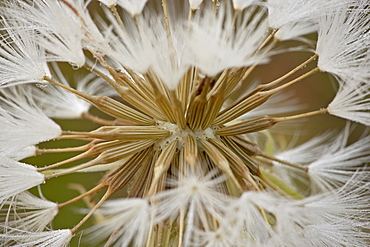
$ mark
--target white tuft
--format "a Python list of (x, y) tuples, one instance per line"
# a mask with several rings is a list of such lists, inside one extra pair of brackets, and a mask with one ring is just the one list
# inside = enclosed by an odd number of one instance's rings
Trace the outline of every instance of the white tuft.
[(32, 98), (30, 87), (23, 86), (21, 87), (13, 87), (2, 90), (3, 97), (0, 98), (1, 105), (0, 110), (0, 153), (17, 157), (25, 155), (25, 148), (32, 145), (58, 137), (61, 133), (61, 127), (47, 117), (35, 104)]
[(240, 11), (248, 7), (257, 2), (259, 2), (259, 0), (233, 0), (233, 5), (234, 9)]
[(0, 72), (1, 76), (0, 81), (0, 86), (4, 86), (27, 83), (34, 82), (43, 82), (44, 76), (50, 75), (47, 65), (44, 50), (40, 48), (36, 40), (35, 39), (36, 37), (34, 32), (25, 30), (21, 28), (18, 30), (12, 30), (10, 26), (18, 24), (3, 20), (4, 28), (8, 32), (4, 34), (0, 34)]
[[(339, 136), (336, 140), (329, 145), (323, 150), (323, 154), (308, 166), (310, 172), (308, 172), (312, 185), (311, 187), (313, 191), (318, 190), (325, 191), (340, 187), (341, 186), (349, 181), (352, 176), (356, 173), (363, 173), (359, 169), (370, 160), (370, 147), (368, 144), (370, 141), (370, 136), (363, 138), (352, 144), (347, 146), (349, 131), (347, 127)], [(361, 169), (365, 169), (367, 174), (367, 167)]]
[(194, 231), (194, 235), (192, 239), (190, 244), (186, 246), (201, 247), (214, 247), (235, 246), (242, 246), (241, 244), (237, 245), (232, 233), (230, 232), (231, 228), (225, 227), (224, 228), (221, 224), (216, 230), (212, 230), (206, 231), (202, 229), (198, 229)]
[(369, 183), (356, 182), (356, 180), (361, 178), (355, 175), (351, 180), (338, 190), (320, 197), (315, 200), (307, 199), (304, 207), (307, 215), (312, 217), (310, 224), (305, 227), (303, 233), (310, 246), (349, 246), (353, 247), (360, 246), (367, 246), (368, 240), (369, 219), (368, 208), (368, 199), (370, 194)]
[(337, 94), (327, 108), (328, 112), (333, 115), (353, 121), (358, 122), (365, 125), (370, 126), (370, 90), (369, 83), (364, 81), (358, 81), (350, 77), (348, 77), (345, 79), (338, 78), (339, 88)]
[[(8, 232), (12, 232), (11, 228), (16, 229), (28, 231), (34, 231), (36, 232), (43, 231), (48, 224), (52, 221), (58, 212), (58, 208), (57, 204), (37, 197), (28, 192), (23, 192), (9, 199), (3, 204), (7, 206), (1, 210), (2, 217), (4, 218), (4, 223), (3, 223), (6, 228), (9, 227)], [(4, 227), (1, 224), (0, 228)], [(10, 216), (10, 210), (12, 213)]]
[(11, 159), (19, 161), (20, 160), (24, 159), (28, 157), (31, 157), (36, 155), (36, 150), (37, 150), (36, 146), (32, 145), (31, 145), (20, 149), (13, 153), (9, 153), (8, 155)]
[(118, 0), (117, 4), (129, 12), (132, 16), (136, 16), (142, 12), (148, 0)]
[(99, 17), (94, 21), (90, 15), (86, 5), (90, 3), (90, 1), (73, 1), (69, 0), (69, 2), (77, 11), (79, 16), (73, 17), (81, 20), (81, 32), (83, 33), (82, 38), (82, 44), (83, 48), (95, 53), (102, 54), (106, 54), (110, 48), (108, 43), (98, 28), (95, 23), (99, 23)]
[[(105, 11), (107, 17), (110, 23), (105, 23), (105, 29), (108, 29), (111, 25), (112, 33), (108, 35), (107, 39), (109, 42), (112, 49), (107, 55), (116, 63), (118, 63), (125, 68), (135, 71), (142, 74), (146, 73), (150, 65), (153, 58), (155, 57), (154, 50), (151, 46), (152, 39), (151, 35), (154, 30), (159, 30), (157, 36), (163, 36), (163, 28), (161, 25), (154, 28), (144, 25), (145, 31), (140, 33), (134, 22), (131, 18), (127, 18), (127, 24), (125, 24), (131, 32), (124, 31), (111, 12)], [(138, 19), (143, 21), (143, 17), (139, 16)], [(159, 25), (162, 22), (156, 21)]]
[(113, 26), (116, 35), (112, 35), (108, 38), (112, 48), (108, 55), (114, 60), (121, 64), (125, 68), (133, 70), (141, 74), (145, 74), (151, 69), (167, 86), (171, 90), (175, 89), (178, 83), (189, 66), (185, 61), (184, 57), (187, 51), (184, 36), (186, 32), (185, 28), (181, 22), (174, 22), (173, 24), (171, 37), (168, 37), (166, 26), (161, 16), (154, 13), (147, 13), (139, 16), (135, 19), (127, 18), (126, 26), (129, 31), (122, 30), (121, 27), (110, 13), (107, 13), (108, 17)]
[(149, 203), (146, 199), (133, 198), (131, 199), (118, 199), (105, 202), (99, 209), (99, 213), (107, 219), (93, 226), (87, 230), (89, 237), (89, 242), (95, 244), (104, 240), (112, 234), (110, 241), (115, 246), (133, 246), (138, 247), (145, 246), (149, 234), (151, 223), (150, 215), (151, 211)]
[(232, 7), (228, 4), (222, 3), (216, 15), (209, 9), (205, 10), (204, 13), (197, 14), (191, 22), (191, 26), (187, 43), (188, 43), (190, 51), (189, 56), (189, 63), (199, 68), (201, 72), (210, 77), (213, 77), (222, 71), (228, 68), (242, 66), (250, 66), (256, 63), (266, 62), (266, 57), (255, 53), (258, 48), (262, 43), (268, 30), (267, 23), (264, 18), (265, 12), (257, 7), (251, 8), (238, 15), (234, 26), (233, 19), (229, 12)]
[[(305, 167), (310, 163), (315, 161), (317, 158), (322, 156), (331, 144), (335, 135), (335, 131), (331, 131), (315, 137), (300, 145), (286, 150), (280, 153), (274, 155), (281, 160)], [(306, 184), (308, 185), (309, 181), (307, 179), (307, 173), (303, 170), (294, 168), (274, 161), (272, 169), (275, 175), (276, 173), (280, 179), (291, 186), (295, 187), (298, 191), (301, 187), (296, 184)]]
[(36, 168), (33, 166), (15, 161), (5, 156), (1, 155), (0, 172), (0, 206), (9, 198), (29, 189), (41, 184), (45, 181), (44, 179), (44, 175), (36, 171)]
[(194, 10), (198, 9), (201, 4), (203, 1), (204, 0), (189, 0), (190, 7), (193, 11)]
[(205, 175), (200, 171), (196, 172), (193, 174), (189, 171), (181, 177), (174, 180), (170, 179), (168, 185), (175, 188), (166, 190), (155, 195), (150, 198), (151, 201), (155, 202), (152, 206), (154, 224), (160, 223), (179, 217), (181, 209), (185, 214), (186, 228), (183, 239), (184, 246), (191, 246), (190, 244), (195, 236), (197, 230), (208, 226), (202, 225), (202, 219), (206, 219), (207, 215), (211, 215), (216, 220), (222, 220), (228, 203), (232, 202), (232, 199), (217, 191), (217, 187), (224, 181), (224, 177), (217, 176), (217, 171), (214, 170)]
[(72, 233), (70, 229), (57, 230), (41, 232), (32, 232), (13, 229), (15, 230), (9, 233), (0, 234), (0, 238), (1, 238), (5, 245), (3, 246), (24, 247), (34, 246), (39, 247), (65, 247), (69, 246), (70, 241), (72, 237)]
[(302, 22), (313, 21), (319, 17), (322, 12), (327, 11), (332, 11), (332, 9), (338, 8), (339, 5), (347, 1), (348, 0), (328, 0), (324, 1), (320, 0), (267, 0), (266, 5), (268, 9), (268, 17), (269, 27), (276, 29), (278, 29), (290, 23)]
[(266, 200), (270, 200), (268, 194), (257, 192), (244, 192), (238, 199), (231, 203), (227, 211), (224, 223), (223, 221), (220, 227), (229, 228), (228, 232), (229, 238), (233, 238), (235, 243), (254, 246), (254, 245), (259, 246), (264, 244), (266, 245), (274, 235), (273, 227), (267, 223), (261, 211), (258, 201)]
[(317, 26), (315, 23), (311, 22), (300, 22), (296, 23), (290, 23), (281, 27), (276, 33), (274, 37), (281, 41), (288, 40), (296, 40), (301, 41), (307, 43), (312, 43), (312, 41), (308, 39), (301, 37), (300, 36), (312, 33), (316, 31), (317, 31)]
[(368, 14), (370, 7), (367, 0), (362, 0), (355, 4), (357, 7), (351, 6), (347, 8), (336, 8), (335, 10), (327, 12), (325, 15), (318, 19), (318, 38), (316, 52), (319, 56), (318, 61), (318, 67), (322, 70), (336, 75), (342, 78), (352, 78), (357, 81), (367, 81), (370, 77), (369, 62), (370, 64), (370, 53), (369, 49), (370, 45), (369, 22)]
[(53, 61), (64, 61), (69, 62), (79, 67), (83, 66), (85, 59), (82, 48), (83, 31), (81, 29), (81, 24), (71, 9), (63, 3), (59, 1), (50, 0), (38, 1), (15, 1), (11, 0), (4, 8), (5, 15), (9, 18), (16, 19), (19, 24), (12, 27), (16, 29), (27, 27), (27, 29), (34, 30), (38, 35), (34, 37), (36, 42), (43, 50), (47, 51), (47, 59)]
[[(173, 32), (173, 36), (168, 41), (164, 42), (159, 42), (156, 51), (157, 55), (156, 60), (152, 62), (151, 68), (155, 73), (165, 84), (169, 90), (175, 90), (180, 80), (183, 76), (190, 66), (184, 60), (186, 50), (184, 42), (184, 37), (183, 33), (185, 30), (180, 26)], [(172, 46), (169, 49), (168, 42), (172, 42)]]
[[(272, 234), (269, 230), (264, 243), (259, 245), (254, 236), (244, 232), (246, 236), (257, 242), (257, 246), (329, 246), (333, 247), (338, 246), (366, 246), (367, 236), (366, 230), (369, 228), (369, 215), (366, 213), (368, 209), (369, 184), (356, 183), (351, 180), (340, 189), (316, 196), (312, 196), (301, 200), (291, 200), (284, 198), (279, 198), (271, 194), (261, 193), (256, 194), (253, 198), (253, 202), (259, 210), (265, 212), (268, 218), (274, 221)], [(354, 176), (353, 180), (358, 179)], [(240, 230), (245, 228), (238, 228)]]

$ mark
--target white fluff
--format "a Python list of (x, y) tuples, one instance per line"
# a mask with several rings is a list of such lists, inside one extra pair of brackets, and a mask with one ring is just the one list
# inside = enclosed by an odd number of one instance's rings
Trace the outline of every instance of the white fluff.
[(369, 83), (365, 81), (359, 81), (350, 77), (344, 79), (338, 78), (339, 88), (334, 98), (327, 108), (330, 114), (353, 121), (358, 122), (365, 125), (370, 126), (370, 90)]
[(290, 23), (281, 27), (276, 33), (274, 37), (281, 41), (290, 40), (295, 40), (302, 41), (306, 43), (312, 43), (312, 41), (308, 39), (301, 37), (300, 36), (312, 33), (316, 31), (317, 31), (317, 27), (315, 23), (311, 22), (300, 22), (296, 23)]
[(259, 2), (259, 0), (233, 0), (233, 5), (234, 9), (239, 11), (244, 9), (248, 7), (254, 3)]
[(27, 146), (18, 150), (16, 151), (18, 152), (10, 153), (8, 156), (12, 159), (18, 161), (19, 161), (28, 157), (32, 157), (32, 156), (36, 155), (36, 153), (37, 147), (33, 145), (29, 145), (31, 146)]
[(89, 242), (96, 244), (109, 237), (114, 232), (111, 243), (118, 247), (130, 246), (134, 246), (138, 247), (145, 246), (151, 224), (151, 220), (150, 216), (151, 210), (148, 199), (133, 198), (131, 199), (118, 199), (105, 202), (99, 209), (99, 213), (106, 219), (90, 228), (87, 231), (89, 235)]
[[(330, 131), (315, 137), (295, 147), (289, 147), (281, 153), (276, 153), (275, 157), (288, 162), (305, 167), (310, 163), (315, 161), (319, 157), (320, 157), (326, 152), (327, 148), (331, 145), (336, 134), (336, 131)], [(297, 186), (297, 181), (303, 184), (308, 184), (307, 175), (305, 171), (298, 169), (276, 162), (274, 162), (274, 166), (272, 167), (272, 171), (283, 181), (293, 187), (299, 190), (301, 186)], [(302, 191), (305, 193), (307, 191)]]
[(27, 231), (31, 231), (38, 232), (43, 231), (48, 224), (52, 221), (58, 212), (58, 208), (57, 204), (35, 196), (28, 192), (23, 192), (11, 198), (10, 198), (4, 203), (7, 207), (1, 210), (2, 217), (5, 219), (4, 223), (0, 225), (0, 228), (4, 226), (9, 227), (8, 232), (13, 230), (10, 228), (14, 228)]
[(99, 17), (95, 20), (91, 17), (86, 5), (92, 1), (74, 1), (68, 0), (71, 5), (75, 8), (78, 13), (78, 18), (75, 13), (71, 13), (71, 17), (77, 18), (80, 20), (81, 26), (82, 40), (82, 44), (83, 48), (98, 54), (106, 54), (110, 49), (109, 45), (106, 41), (105, 38), (98, 28), (96, 24), (100, 24)]
[(117, 3), (120, 6), (126, 10), (133, 16), (135, 16), (141, 13), (148, 0), (118, 0)]
[(370, 8), (367, 0), (356, 2), (357, 7), (350, 10), (346, 8), (336, 8), (332, 11), (325, 12), (325, 15), (318, 19), (318, 36), (316, 52), (319, 56), (318, 61), (318, 67), (322, 70), (336, 75), (342, 78), (352, 78), (356, 81), (364, 82), (370, 78), (370, 71), (368, 66), (370, 62), (370, 50), (369, 52), (370, 42), (368, 12)]
[(191, 23), (191, 29), (187, 43), (188, 43), (190, 51), (189, 55), (188, 62), (199, 68), (201, 72), (208, 76), (212, 77), (216, 75), (220, 72), (228, 68), (242, 66), (250, 66), (256, 63), (266, 62), (266, 56), (262, 56), (258, 53), (254, 54), (263, 41), (268, 29), (266, 20), (263, 18), (265, 13), (263, 10), (252, 8), (247, 9), (241, 16), (239, 14), (234, 28), (232, 17), (229, 12), (232, 6), (222, 3), (216, 15), (209, 8), (200, 14), (195, 16), (194, 20)]
[(194, 235), (192, 239), (190, 244), (189, 244), (185, 246), (202, 247), (215, 247), (234, 246), (238, 246), (233, 238), (229, 228), (226, 228), (222, 226), (220, 226), (215, 230), (205, 231), (201, 229), (196, 229), (198, 230), (194, 231)]
[(51, 0), (35, 1), (15, 1), (11, 0), (2, 11), (7, 18), (15, 19), (20, 22), (18, 27), (16, 25), (12, 28), (19, 28), (26, 27), (31, 30), (35, 30), (39, 35), (34, 36), (36, 42), (41, 48), (47, 51), (48, 60), (57, 61), (66, 61), (80, 67), (85, 63), (85, 57), (82, 50), (82, 45), (83, 33), (81, 25), (72, 10), (62, 3), (58, 1)]
[[(325, 191), (334, 189), (344, 184), (360, 169), (359, 167), (363, 166), (370, 159), (370, 148), (368, 144), (370, 141), (370, 136), (361, 139), (351, 145), (347, 145), (348, 139), (348, 131), (347, 129), (339, 135), (337, 139), (325, 148), (322, 155), (318, 157), (315, 161), (309, 164), (309, 176), (312, 184), (311, 188), (313, 191), (318, 190)], [(367, 168), (361, 168), (366, 170), (367, 174)]]
[(15, 228), (16, 232), (0, 234), (0, 238), (1, 238), (5, 245), (3, 246), (8, 246), (19, 247), (27, 247), (31, 246), (44, 247), (65, 247), (69, 246), (69, 243), (72, 237), (72, 233), (69, 229), (57, 230), (41, 232), (33, 232), (17, 230)]
[(340, 246), (366, 246), (367, 234), (365, 229), (369, 228), (368, 222), (363, 220), (364, 214), (368, 208), (369, 184), (363, 184), (355, 182), (357, 178), (355, 177), (339, 189), (317, 196), (313, 196), (300, 200), (291, 200), (265, 193), (258, 193), (253, 199), (254, 204), (260, 209), (274, 216), (274, 233), (267, 244), (258, 246), (322, 246), (320, 245), (333, 247)]
[[(272, 226), (268, 224), (262, 214), (258, 204), (258, 200), (266, 200), (263, 198), (267, 196), (262, 193), (252, 192), (244, 192), (235, 202), (230, 204), (229, 208), (228, 213), (225, 217), (226, 222), (225, 222), (230, 229), (230, 234), (240, 246), (243, 244), (256, 245), (258, 246), (263, 244), (267, 244), (275, 234)], [(242, 232), (238, 231), (233, 231), (233, 229), (245, 229)]]
[(198, 9), (201, 4), (203, 1), (204, 0), (189, 0), (190, 7), (193, 11), (194, 10)]
[(278, 29), (290, 23), (313, 21), (320, 17), (321, 11), (329, 11), (329, 12), (333, 9), (338, 8), (339, 5), (347, 1), (348, 0), (328, 0), (324, 1), (320, 0), (267, 0), (266, 5), (268, 9), (268, 17), (269, 27), (276, 29)]
[(112, 15), (107, 13), (108, 17), (114, 28), (115, 35), (109, 35), (109, 41), (112, 48), (108, 55), (124, 67), (135, 71), (141, 74), (145, 74), (150, 70), (154, 71), (157, 76), (166, 84), (168, 88), (172, 90), (176, 88), (177, 84), (189, 67), (189, 63), (187, 63), (183, 57), (187, 52), (185, 40), (186, 28), (181, 21), (173, 23), (171, 27), (172, 35), (168, 38), (166, 26), (161, 16), (151, 12), (138, 16), (135, 20), (127, 17), (126, 24), (128, 32), (124, 31)]
[(40, 48), (36, 40), (35, 39), (36, 37), (34, 32), (21, 29), (15, 31), (11, 29), (11, 24), (18, 24), (15, 22), (10, 22), (3, 20), (4, 25), (7, 30), (7, 35), (0, 35), (0, 75), (1, 73), (0, 82), (0, 86), (5, 86), (33, 82), (43, 82), (43, 77), (49, 75), (50, 73), (47, 66), (44, 50)]
[(17, 152), (24, 153), (26, 147), (55, 138), (61, 134), (61, 127), (47, 117), (35, 104), (35, 103), (32, 99), (31, 92), (29, 87), (13, 87), (2, 90), (2, 93), (4, 97), (0, 98), (1, 105), (0, 110), (0, 154), (5, 155), (22, 156), (27, 153), (21, 154)]
[[(301, 201), (304, 202), (303, 214), (307, 218), (306, 225), (302, 231), (308, 246), (316, 246), (320, 245), (329, 246), (349, 246), (353, 247), (360, 246), (366, 246), (368, 242), (368, 233), (369, 225), (367, 220), (363, 220), (368, 209), (369, 184), (355, 181), (361, 178), (356, 175), (347, 183), (339, 189), (327, 194), (314, 198), (308, 198)], [(297, 206), (300, 206), (298, 202)]]
[(44, 181), (44, 175), (36, 171), (36, 168), (33, 166), (15, 161), (3, 155), (0, 155), (1, 160), (0, 167), (0, 205), (2, 205), (5, 200), (20, 193), (43, 183)]
[[(186, 177), (180, 179), (179, 181), (175, 180), (169, 180), (168, 183), (174, 189), (167, 190), (157, 194), (150, 199), (158, 203), (153, 204), (153, 212), (155, 216), (156, 223), (175, 216), (179, 213), (180, 209), (187, 209), (189, 214), (195, 214), (195, 217), (205, 217), (207, 212), (211, 213), (217, 220), (222, 218), (221, 212), (223, 212), (227, 203), (227, 197), (216, 190), (218, 184), (224, 181), (224, 177), (219, 177), (213, 178), (216, 174), (216, 170), (203, 176), (200, 174), (190, 174)], [(191, 207), (195, 212), (190, 212)], [(212, 202), (212, 206), (208, 203)]]
[(203, 176), (201, 171), (191, 174), (190, 170), (183, 178), (168, 181), (168, 185), (174, 188), (159, 193), (151, 197), (151, 201), (153, 201), (152, 209), (154, 222), (156, 224), (179, 217), (180, 212), (182, 209), (186, 216), (185, 222), (186, 228), (183, 238), (184, 246), (192, 246), (192, 243), (197, 236), (198, 229), (205, 227), (207, 227), (202, 219), (206, 219), (208, 215), (212, 215), (215, 220), (222, 221), (227, 208), (227, 204), (234, 200), (217, 191), (218, 184), (224, 181), (224, 177), (215, 177), (218, 171), (214, 170)]

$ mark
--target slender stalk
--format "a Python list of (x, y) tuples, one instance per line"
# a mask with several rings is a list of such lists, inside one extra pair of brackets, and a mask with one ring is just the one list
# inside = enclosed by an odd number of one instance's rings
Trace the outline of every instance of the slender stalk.
[(64, 135), (54, 138), (54, 140), (62, 140), (71, 139), (78, 140), (86, 141), (90, 141), (94, 140), (91, 138), (80, 136), (72, 135), (64, 134)]
[(56, 177), (64, 175), (70, 174), (79, 170), (90, 167), (94, 165), (103, 164), (103, 162), (101, 162), (101, 158), (99, 157), (97, 157), (97, 158), (81, 165), (68, 169), (49, 175), (45, 176), (45, 180), (47, 180)]
[(268, 154), (262, 152), (261, 151), (258, 155), (262, 157), (270, 160), (275, 161), (281, 164), (285, 164), (284, 165), (292, 167), (297, 169), (302, 170), (306, 172), (308, 171), (308, 169), (307, 167), (303, 167), (286, 161), (284, 160), (282, 160), (276, 157), (268, 155)]
[(116, 120), (109, 120), (103, 119), (88, 113), (83, 113), (82, 116), (83, 117), (92, 121), (99, 124), (104, 125), (112, 126), (116, 125)]
[(108, 199), (111, 194), (111, 192), (109, 188), (108, 189), (101, 199), (100, 200), (90, 212), (76, 225), (71, 229), (72, 234), (74, 235), (81, 226), (91, 217), (94, 213), (102, 204), (103, 203)]
[[(105, 74), (102, 72), (98, 70), (94, 67), (86, 63), (85, 62), (84, 66), (86, 69), (94, 73), (106, 81), (111, 85), (115, 84), (117, 83)], [(103, 59), (99, 59), (101, 57), (97, 55), (94, 56), (97, 58), (98, 58), (98, 61), (104, 66), (105, 65), (108, 66), (108, 64), (106, 63), (103, 65), (101, 62)]]
[(85, 158), (90, 157), (90, 155), (88, 151), (81, 154), (77, 155), (73, 157), (51, 165), (42, 167), (37, 169), (38, 172), (42, 172), (48, 170), (59, 167), (59, 166), (72, 162)]
[(119, 230), (121, 230), (120, 226), (119, 228), (118, 226), (110, 235), (108, 239), (105, 243), (103, 247), (107, 247), (111, 246), (111, 245), (113, 241), (115, 236), (118, 234)]
[(263, 173), (259, 174), (259, 178), (268, 186), (282, 196), (288, 199), (290, 199), (289, 196), (282, 191), (273, 183), (265, 176), (267, 174), (261, 174)]
[(289, 199), (293, 198), (296, 199), (302, 199), (303, 197), (300, 193), (276, 177), (271, 173), (267, 171), (264, 169), (260, 169), (261, 173), (258, 176), (262, 181), (281, 195)]
[(285, 79), (292, 75), (296, 72), (303, 68), (312, 61), (316, 59), (318, 56), (319, 55), (315, 54), (301, 64), (296, 67), (292, 70), (287, 73), (279, 78), (269, 83), (262, 85), (266, 88), (264, 89), (269, 89), (276, 85)]
[(274, 36), (278, 30), (279, 29), (272, 29), (269, 35), (268, 36), (264, 41), (258, 48), (255, 53), (259, 52), (260, 50), (264, 48), (267, 44)]
[(58, 205), (58, 209), (60, 209), (77, 201), (78, 201), (91, 194), (97, 192), (103, 188), (107, 186), (107, 184), (101, 183), (100, 184), (96, 186), (90, 190), (74, 198), (63, 203), (59, 203)]
[(124, 31), (127, 31), (125, 26), (119, 14), (115, 5), (113, 5), (109, 6), (109, 7), (116, 19), (118, 23)]
[(278, 122), (282, 122), (286, 121), (293, 120), (310, 116), (321, 114), (328, 113), (328, 111), (325, 107), (325, 109), (321, 109), (319, 110), (306, 113), (296, 115), (292, 116), (284, 117), (274, 118), (274, 121)]
[(164, 17), (165, 20), (167, 33), (168, 37), (171, 37), (171, 33), (170, 28), (168, 16), (167, 5), (167, 0), (162, 0), (162, 5), (163, 9)]
[(90, 143), (88, 144), (76, 147), (61, 148), (51, 149), (38, 149), (36, 150), (36, 154), (53, 153), (71, 152), (81, 151), (85, 151), (92, 147), (92, 143)]
[(185, 228), (185, 208), (181, 208), (180, 210), (179, 217), (179, 224), (178, 229), (179, 227), (179, 232), (178, 247), (182, 247), (183, 245), (183, 236)]
[(212, 7), (213, 13), (216, 13), (218, 9), (219, 4), (219, 0), (213, 0), (213, 9)]
[(293, 85), (294, 83), (298, 82), (307, 77), (321, 70), (317, 67), (308, 72), (289, 82), (279, 87), (266, 91), (274, 94), (288, 87), (289, 86)]

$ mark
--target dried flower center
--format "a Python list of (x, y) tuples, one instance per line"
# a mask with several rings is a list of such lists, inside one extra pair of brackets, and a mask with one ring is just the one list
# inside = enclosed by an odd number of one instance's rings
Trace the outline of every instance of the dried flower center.
[(169, 131), (171, 135), (161, 140), (158, 140), (154, 147), (158, 149), (158, 150), (162, 150), (168, 146), (168, 145), (174, 141), (178, 141), (178, 150), (180, 150), (184, 147), (186, 139), (189, 136), (193, 138), (198, 142), (199, 139), (206, 140), (210, 138), (216, 138), (214, 131), (219, 128), (215, 127), (210, 127), (204, 130), (200, 129), (195, 130), (191, 130), (188, 126), (184, 129), (179, 128), (178, 124), (174, 124), (167, 122), (157, 121), (157, 127), (163, 130)]

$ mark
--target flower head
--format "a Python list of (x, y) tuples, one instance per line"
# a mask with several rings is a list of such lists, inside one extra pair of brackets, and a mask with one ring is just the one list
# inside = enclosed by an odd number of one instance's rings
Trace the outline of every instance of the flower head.
[[(369, 98), (369, 5), (367, 1), (337, 0), (319, 1), (263, 0), (183, 1), (151, 0), (7, 0), (0, 5), (0, 159), (0, 246), (66, 246), (79, 238), (83, 229), (82, 242), (107, 246), (362, 246), (369, 245), (369, 168), (370, 154), (368, 130), (370, 125)], [(314, 101), (301, 102), (301, 97), (292, 90), (320, 80), (321, 85), (328, 85), (327, 76), (337, 87), (331, 100), (317, 106)], [(325, 133), (305, 142), (299, 139), (306, 129), (299, 120), (315, 117), (320, 120), (324, 114), (354, 122), (359, 125), (347, 123), (344, 128), (333, 123)], [(54, 217), (67, 213), (78, 203), (86, 208), (79, 210), (83, 216), (61, 226)], [(65, 184), (58, 177), (70, 176), (77, 184), (71, 185), (80, 193), (65, 200)], [(300, 52), (311, 57), (290, 67), (291, 55)], [(99, 178), (86, 188), (80, 184), (87, 173), (95, 173)], [(61, 192), (41, 193), (54, 180)], [(362, 135), (350, 133), (355, 129), (365, 131)], [(310, 81), (311, 76), (319, 72), (326, 72)], [(86, 120), (93, 122), (93, 127), (85, 128)], [(71, 127), (70, 120), (79, 124)]]

